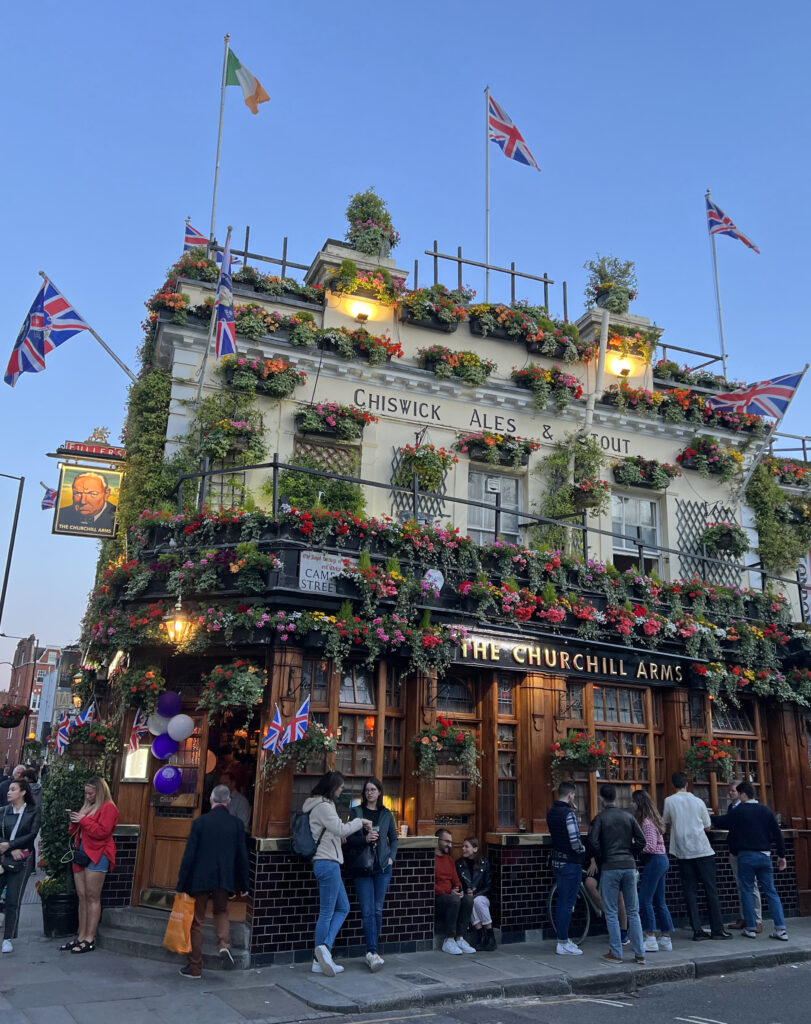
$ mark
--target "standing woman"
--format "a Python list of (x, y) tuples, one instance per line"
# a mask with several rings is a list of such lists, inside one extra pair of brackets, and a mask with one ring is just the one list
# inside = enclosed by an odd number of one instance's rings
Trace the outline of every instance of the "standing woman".
[[(363, 929), (367, 950), (365, 958), (372, 972), (378, 972), (385, 962), (378, 952), (378, 941), (382, 926), (382, 916), (384, 900), (391, 880), (393, 864), (397, 854), (398, 842), (396, 825), (392, 814), (383, 804), (383, 783), (375, 777), (364, 780), (361, 804), (353, 809), (353, 817), (370, 820), (372, 827), (366, 833), (357, 832), (348, 839), (349, 872), (353, 879), (361, 909)], [(370, 846), (372, 855), (371, 874), (359, 869), (357, 859), (366, 846)]]
[(344, 789), (344, 775), (334, 770), (323, 775), (303, 804), (303, 812), (309, 815), (310, 831), (317, 846), (313, 861), (313, 869), (319, 885), (319, 914), (315, 931), (313, 973), (322, 973), (332, 978), (345, 969), (334, 963), (331, 951), (339, 930), (349, 912), (349, 905), (340, 870), (343, 859), (341, 840), (362, 829), (371, 830), (372, 824), (368, 818), (357, 818), (347, 823), (341, 822), (334, 803)]
[(4, 872), (0, 876), (0, 895), (5, 888), (5, 917), (2, 953), (11, 953), (13, 949), (11, 940), (16, 937), (20, 903), (33, 862), (34, 843), (40, 826), (40, 811), (34, 800), (30, 783), (24, 778), (10, 782), (7, 794), (7, 804), (0, 808), (0, 859), (4, 862)]
[(80, 811), (69, 811), (70, 821), (69, 833), (74, 839), (75, 854), (73, 863), (74, 881), (78, 897), (79, 932), (76, 940), (59, 947), (74, 954), (95, 950), (94, 939), (101, 912), (100, 897), (106, 874), (114, 868), (116, 851), (113, 835), (119, 816), (106, 781), (99, 776), (88, 781), (84, 786), (85, 800)]
[[(644, 933), (644, 946), (646, 951), (672, 951), (673, 922), (665, 901), (665, 878), (670, 865), (662, 837), (665, 829), (661, 816), (646, 791), (638, 790), (632, 793), (634, 815), (646, 838), (646, 844), (642, 851), (643, 871), (639, 889), (639, 900), (641, 921)], [(657, 942), (656, 936), (656, 917), (657, 913), (662, 932)]]
[(456, 861), (456, 870), (464, 893), (474, 897), (471, 922), (477, 934), (473, 946), (484, 951), (495, 951), (496, 942), (493, 932), (489, 895), (491, 888), (491, 870), (488, 860), (481, 857), (478, 840), (474, 837), (464, 839), (462, 846), (462, 857)]

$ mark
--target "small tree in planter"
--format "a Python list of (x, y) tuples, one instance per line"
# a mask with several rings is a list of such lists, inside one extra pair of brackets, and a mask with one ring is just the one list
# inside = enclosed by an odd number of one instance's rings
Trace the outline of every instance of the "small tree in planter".
[(556, 742), (551, 746), (551, 775), (555, 789), (565, 779), (578, 770), (585, 771), (605, 770), (609, 764), (610, 753), (604, 740), (597, 741), (595, 737), (581, 731), (570, 730), (565, 740)]
[(602, 256), (598, 253), (584, 264), (584, 269), (590, 272), (585, 291), (585, 298), (588, 305), (594, 303), (617, 314), (627, 314), (630, 301), (637, 297), (637, 282), (634, 261), (622, 261), (611, 255)]
[(345, 238), (359, 251), (368, 255), (385, 257), (400, 243), (400, 236), (393, 226), (386, 202), (371, 187), (363, 192), (356, 193), (351, 196), (346, 211), (348, 226)]
[(734, 779), (736, 762), (735, 749), (731, 741), (714, 739), (710, 740), (704, 738), (697, 741), (683, 753), (686, 773), (693, 780), (705, 775), (709, 772), (714, 772), (725, 782), (730, 782)]
[(728, 553), (737, 558), (741, 557), (750, 550), (749, 542), (746, 534), (742, 527), (735, 523), (721, 522), (708, 522), (704, 531), (697, 538), (698, 543), (705, 547), (709, 554), (715, 556), (722, 553)]
[(393, 480), (396, 486), (411, 487), (413, 475), (417, 476), (419, 486), (422, 491), (436, 491), (441, 485), (446, 472), (459, 461), (456, 455), (442, 447), (437, 448), (434, 444), (405, 445), (398, 450), (402, 453), (402, 460)]
[(481, 777), (477, 762), (480, 755), (476, 748), (476, 743), (473, 735), (455, 725), (453, 719), (438, 714), (436, 727), (423, 729), (408, 742), (417, 759), (417, 767), (413, 774), (430, 781), (435, 778), (437, 767), (439, 763), (452, 763), (461, 765), (470, 781), (477, 786), (481, 786)]

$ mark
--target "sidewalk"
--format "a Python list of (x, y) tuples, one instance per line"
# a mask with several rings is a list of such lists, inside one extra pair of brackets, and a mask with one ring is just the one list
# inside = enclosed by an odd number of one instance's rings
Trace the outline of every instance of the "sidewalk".
[(205, 971), (200, 983), (181, 978), (176, 970), (186, 961), (178, 956), (176, 966), (97, 950), (81, 957), (58, 951), (59, 940), (43, 939), (39, 902), (24, 903), (18, 939), (14, 941), (14, 953), (0, 957), (0, 1018), (4, 1024), (172, 1024), (192, 1020), (197, 1024), (279, 1024), (340, 1014), (422, 1007), (451, 1002), (493, 998), (626, 992), (667, 981), (682, 981), (811, 959), (811, 918), (790, 918), (788, 944), (768, 939), (769, 924), (757, 941), (735, 936), (734, 940), (693, 943), (685, 929), (675, 933), (673, 953), (648, 953), (646, 966), (634, 966), (632, 959), (620, 968), (604, 964), (598, 959), (607, 948), (604, 936), (585, 941), (583, 957), (558, 957), (551, 942), (512, 944), (491, 953), (459, 956), (430, 952), (387, 956), (384, 970), (373, 976), (362, 959), (344, 960), (345, 972), (334, 979), (312, 974), (308, 964), (266, 967), (240, 971)]

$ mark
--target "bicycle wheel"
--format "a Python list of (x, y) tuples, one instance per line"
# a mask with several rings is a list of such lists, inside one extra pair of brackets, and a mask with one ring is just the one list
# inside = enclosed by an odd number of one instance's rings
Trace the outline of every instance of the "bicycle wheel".
[[(574, 943), (579, 944), (584, 940), (589, 931), (591, 914), (589, 902), (584, 893), (582, 885), (578, 892), (569, 927), (569, 937)], [(552, 930), (557, 935), (555, 924), (555, 915), (557, 907), (557, 884), (555, 883), (550, 891), (547, 903), (547, 913)]]

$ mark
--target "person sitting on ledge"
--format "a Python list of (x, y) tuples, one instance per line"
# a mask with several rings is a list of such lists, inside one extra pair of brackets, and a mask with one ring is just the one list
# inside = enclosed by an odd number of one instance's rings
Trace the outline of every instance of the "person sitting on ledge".
[(475, 948), (465, 941), (463, 937), (469, 926), (474, 902), (474, 896), (463, 892), (456, 870), (452, 855), (452, 836), (448, 830), (440, 828), (436, 831), (437, 845), (435, 864), (435, 905), (437, 928), (445, 938), (442, 948), (444, 952), (455, 955), (476, 952)]

